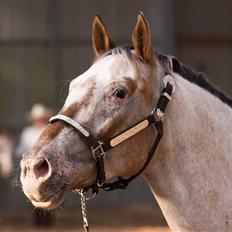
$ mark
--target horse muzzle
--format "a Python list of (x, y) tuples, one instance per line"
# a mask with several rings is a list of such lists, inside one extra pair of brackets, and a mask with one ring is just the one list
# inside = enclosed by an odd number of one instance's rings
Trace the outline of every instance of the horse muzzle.
[(53, 174), (53, 169), (51, 164), (45, 157), (30, 159), (21, 159), (21, 173), (20, 178), (22, 185), (23, 190), (25, 194), (31, 201), (34, 206), (40, 208), (49, 209), (53, 209), (58, 207), (63, 201), (64, 191), (60, 191), (64, 188), (61, 188), (61, 182), (57, 176)]

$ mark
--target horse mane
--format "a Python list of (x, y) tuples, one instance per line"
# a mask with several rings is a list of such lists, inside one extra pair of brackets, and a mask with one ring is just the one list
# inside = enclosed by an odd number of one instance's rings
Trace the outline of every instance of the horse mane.
[(197, 85), (206, 90), (218, 98), (223, 102), (231, 107), (232, 107), (232, 98), (230, 97), (213, 84), (211, 83), (204, 73), (195, 71), (190, 67), (185, 64), (181, 63), (176, 57), (159, 54), (155, 54), (161, 64), (162, 65), (166, 67), (167, 66), (167, 62), (170, 62), (170, 64), (172, 71), (178, 74), (184, 78), (185, 79)]
[[(232, 107), (232, 98), (225, 93), (213, 84), (210, 81), (203, 72), (199, 72), (195, 71), (190, 67), (183, 63), (179, 61), (176, 57), (172, 56), (155, 53), (155, 57), (157, 58), (161, 65), (167, 68), (167, 65), (174, 72), (180, 75), (181, 76), (185, 79), (199, 86), (212, 94), (218, 98), (223, 102), (231, 107)], [(103, 57), (111, 55), (122, 55), (135, 62), (136, 62), (136, 58), (135, 60), (132, 52), (134, 48), (132, 46), (128, 45), (122, 45), (124, 46), (119, 46), (110, 50), (103, 55)], [(142, 60), (138, 60), (138, 62), (142, 62)]]

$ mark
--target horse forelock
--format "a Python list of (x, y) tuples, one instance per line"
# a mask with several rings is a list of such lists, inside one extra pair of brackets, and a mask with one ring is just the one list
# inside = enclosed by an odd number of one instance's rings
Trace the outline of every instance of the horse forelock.
[(135, 50), (134, 50), (133, 46), (129, 45), (123, 45), (114, 48), (106, 52), (106, 53), (99, 57), (99, 59), (101, 59), (108, 56), (120, 56), (122, 57), (136, 67), (138, 65), (142, 63), (146, 63), (143, 59), (143, 58), (137, 55), (136, 54)]

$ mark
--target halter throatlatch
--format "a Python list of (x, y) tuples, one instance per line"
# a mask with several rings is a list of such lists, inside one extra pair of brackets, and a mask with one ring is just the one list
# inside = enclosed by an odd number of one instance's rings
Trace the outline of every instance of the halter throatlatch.
[[(171, 99), (175, 87), (174, 82), (171, 75), (167, 74), (164, 78), (164, 87), (158, 100), (157, 106), (152, 111), (149, 115), (139, 122), (110, 139), (103, 142), (98, 140), (81, 125), (77, 122), (65, 115), (60, 114), (53, 117), (48, 121), (51, 123), (58, 121), (62, 121), (66, 124), (73, 127), (81, 136), (86, 143), (90, 147), (92, 154), (93, 158), (96, 163), (97, 174), (96, 183), (92, 187), (94, 195), (98, 193), (99, 188), (106, 191), (110, 191), (116, 189), (126, 189), (130, 182), (140, 175), (146, 168), (149, 164), (156, 150), (163, 135), (163, 123), (164, 113), (168, 103)], [(105, 183), (105, 177), (104, 158), (108, 150), (109, 150), (120, 144), (126, 140), (132, 137), (138, 133), (153, 124), (157, 132), (157, 134), (153, 144), (148, 154), (145, 162), (139, 171), (135, 175), (125, 178), (118, 177), (118, 180), (111, 183)], [(86, 232), (88, 232), (89, 228), (87, 219), (86, 202), (86, 190), (77, 190), (81, 196), (81, 201), (83, 221), (83, 226)]]

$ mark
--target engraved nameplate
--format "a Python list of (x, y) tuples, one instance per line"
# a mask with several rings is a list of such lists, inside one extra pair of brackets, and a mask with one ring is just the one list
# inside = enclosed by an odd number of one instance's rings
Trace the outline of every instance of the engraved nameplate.
[(127, 139), (131, 137), (147, 127), (148, 127), (149, 123), (149, 122), (147, 119), (139, 123), (133, 127), (129, 129), (123, 133), (114, 138), (110, 141), (110, 145), (113, 147), (114, 147), (122, 142)]

